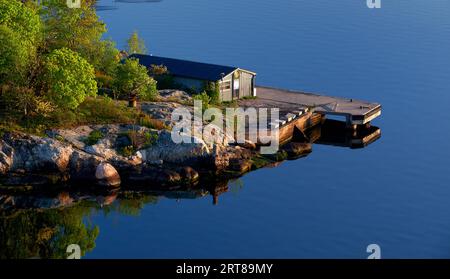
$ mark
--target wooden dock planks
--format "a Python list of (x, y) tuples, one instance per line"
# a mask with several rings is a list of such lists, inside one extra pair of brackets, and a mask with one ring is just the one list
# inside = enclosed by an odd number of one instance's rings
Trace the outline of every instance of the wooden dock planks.
[(346, 117), (348, 125), (363, 125), (371, 121), (381, 115), (381, 105), (377, 103), (372, 103), (365, 101), (326, 96), (296, 91), (259, 86), (257, 89), (257, 97), (263, 102), (265, 101), (272, 105), (280, 104), (295, 105), (298, 107), (313, 108), (315, 112), (327, 115), (337, 115)]

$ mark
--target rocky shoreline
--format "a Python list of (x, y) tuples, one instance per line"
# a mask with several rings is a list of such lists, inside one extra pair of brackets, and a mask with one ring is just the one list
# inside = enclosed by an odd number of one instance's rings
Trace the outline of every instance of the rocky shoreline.
[(64, 183), (68, 184), (89, 185), (97, 187), (115, 187), (126, 185), (167, 189), (178, 186), (195, 184), (201, 179), (214, 179), (222, 177), (237, 177), (247, 172), (284, 159), (297, 157), (311, 152), (311, 145), (307, 143), (288, 143), (276, 154), (268, 156), (261, 156), (256, 145), (250, 142), (240, 145), (230, 144), (226, 136), (223, 142), (206, 143), (202, 139), (191, 136), (191, 143), (176, 144), (172, 141), (170, 129), (170, 114), (173, 109), (181, 106), (181, 102), (189, 101), (189, 96), (181, 91), (163, 91), (159, 102), (150, 102), (141, 104), (141, 111), (167, 124), (168, 129), (157, 130), (133, 124), (88, 125), (67, 129), (56, 129), (47, 131), (45, 137), (15, 132), (4, 133), (0, 139), (0, 185), (6, 186), (23, 185), (55, 185)]
[[(249, 171), (263, 166), (273, 161), (279, 161), (290, 157), (294, 157), (310, 152), (311, 145), (302, 143), (289, 143), (276, 154), (264, 157), (260, 155), (254, 144), (248, 143), (242, 146), (217, 143), (209, 146), (201, 139), (193, 138), (193, 143), (187, 143), (175, 144), (171, 139), (169, 130), (153, 130), (140, 126), (124, 124), (82, 126), (74, 129), (49, 131), (47, 137), (41, 137), (20, 133), (6, 133), (0, 140), (0, 163), (1, 185), (40, 185), (67, 182), (80, 184), (85, 183), (106, 187), (116, 187), (122, 184), (143, 185), (152, 185), (165, 187), (194, 184), (202, 177), (239, 176)], [(128, 131), (140, 131), (136, 133), (154, 133), (157, 138), (150, 146), (144, 146), (129, 156), (121, 154), (118, 150), (123, 143), (122, 135)], [(83, 140), (90, 131), (104, 131), (105, 137), (92, 145), (84, 144)]]

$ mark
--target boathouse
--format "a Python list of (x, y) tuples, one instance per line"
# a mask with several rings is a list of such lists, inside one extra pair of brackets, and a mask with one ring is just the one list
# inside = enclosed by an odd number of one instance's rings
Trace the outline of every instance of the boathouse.
[(248, 96), (256, 96), (255, 81), (256, 73), (236, 67), (224, 66), (197, 62), (149, 55), (137, 54), (132, 54), (128, 58), (137, 58), (141, 64), (150, 69), (154, 65), (162, 65), (166, 67), (168, 71), (173, 77), (175, 83), (180, 85), (185, 88), (192, 89), (193, 91), (200, 92), (204, 89), (205, 82), (216, 82), (219, 84), (221, 101), (230, 101)]

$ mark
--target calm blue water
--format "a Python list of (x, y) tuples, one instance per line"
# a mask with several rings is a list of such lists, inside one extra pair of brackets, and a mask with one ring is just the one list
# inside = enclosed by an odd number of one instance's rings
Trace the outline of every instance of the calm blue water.
[(383, 258), (450, 258), (450, 92), (450, 2), (446, 0), (382, 0), (382, 10), (367, 9), (365, 0), (294, 0), (260, 1), (165, 0), (155, 3), (122, 3), (102, 0), (101, 5), (114, 5), (117, 9), (98, 12), (109, 28), (108, 34), (121, 48), (132, 30), (138, 30), (152, 54), (236, 66), (256, 71), (258, 84), (378, 101), (383, 105), (383, 116), (373, 123), (382, 129), (382, 138), (366, 148), (355, 150), (314, 144), (312, 154), (306, 158), (287, 162), (276, 168), (258, 170), (242, 177), (240, 190), (221, 194), (218, 206), (213, 206), (210, 197), (192, 200), (161, 199), (158, 204), (147, 204), (136, 218), (112, 212), (109, 216), (98, 213), (89, 220), (100, 227), (95, 249), (86, 257), (96, 258), (366, 258), (366, 246), (372, 243), (380, 244)]

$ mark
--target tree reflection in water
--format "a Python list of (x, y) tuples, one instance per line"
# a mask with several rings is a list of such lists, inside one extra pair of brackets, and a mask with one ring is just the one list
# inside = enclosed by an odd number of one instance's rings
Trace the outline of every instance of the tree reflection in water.
[(91, 207), (80, 205), (75, 206), (61, 209), (60, 208), (44, 209), (22, 209), (4, 212), (0, 211), (0, 259), (17, 258), (66, 258), (66, 250), (67, 246), (74, 243), (80, 245), (83, 256), (85, 251), (91, 251), (95, 246), (95, 240), (99, 233), (99, 227), (85, 223), (83, 218), (91, 213)]
[(204, 197), (210, 192), (205, 189), (200, 188), (196, 189), (182, 189), (171, 191), (150, 191), (143, 192), (131, 190), (118, 190), (102, 194), (86, 193), (74, 193), (62, 192), (55, 195), (17, 194), (0, 193), (0, 259), (25, 258), (42, 258), (63, 259), (67, 257), (66, 249), (71, 244), (77, 244), (81, 247), (81, 257), (94, 249), (96, 239), (100, 232), (100, 228), (91, 223), (91, 216), (101, 211), (105, 216), (114, 213), (135, 216), (139, 215), (144, 206), (150, 204), (156, 204), (161, 197), (172, 199), (192, 199)]

